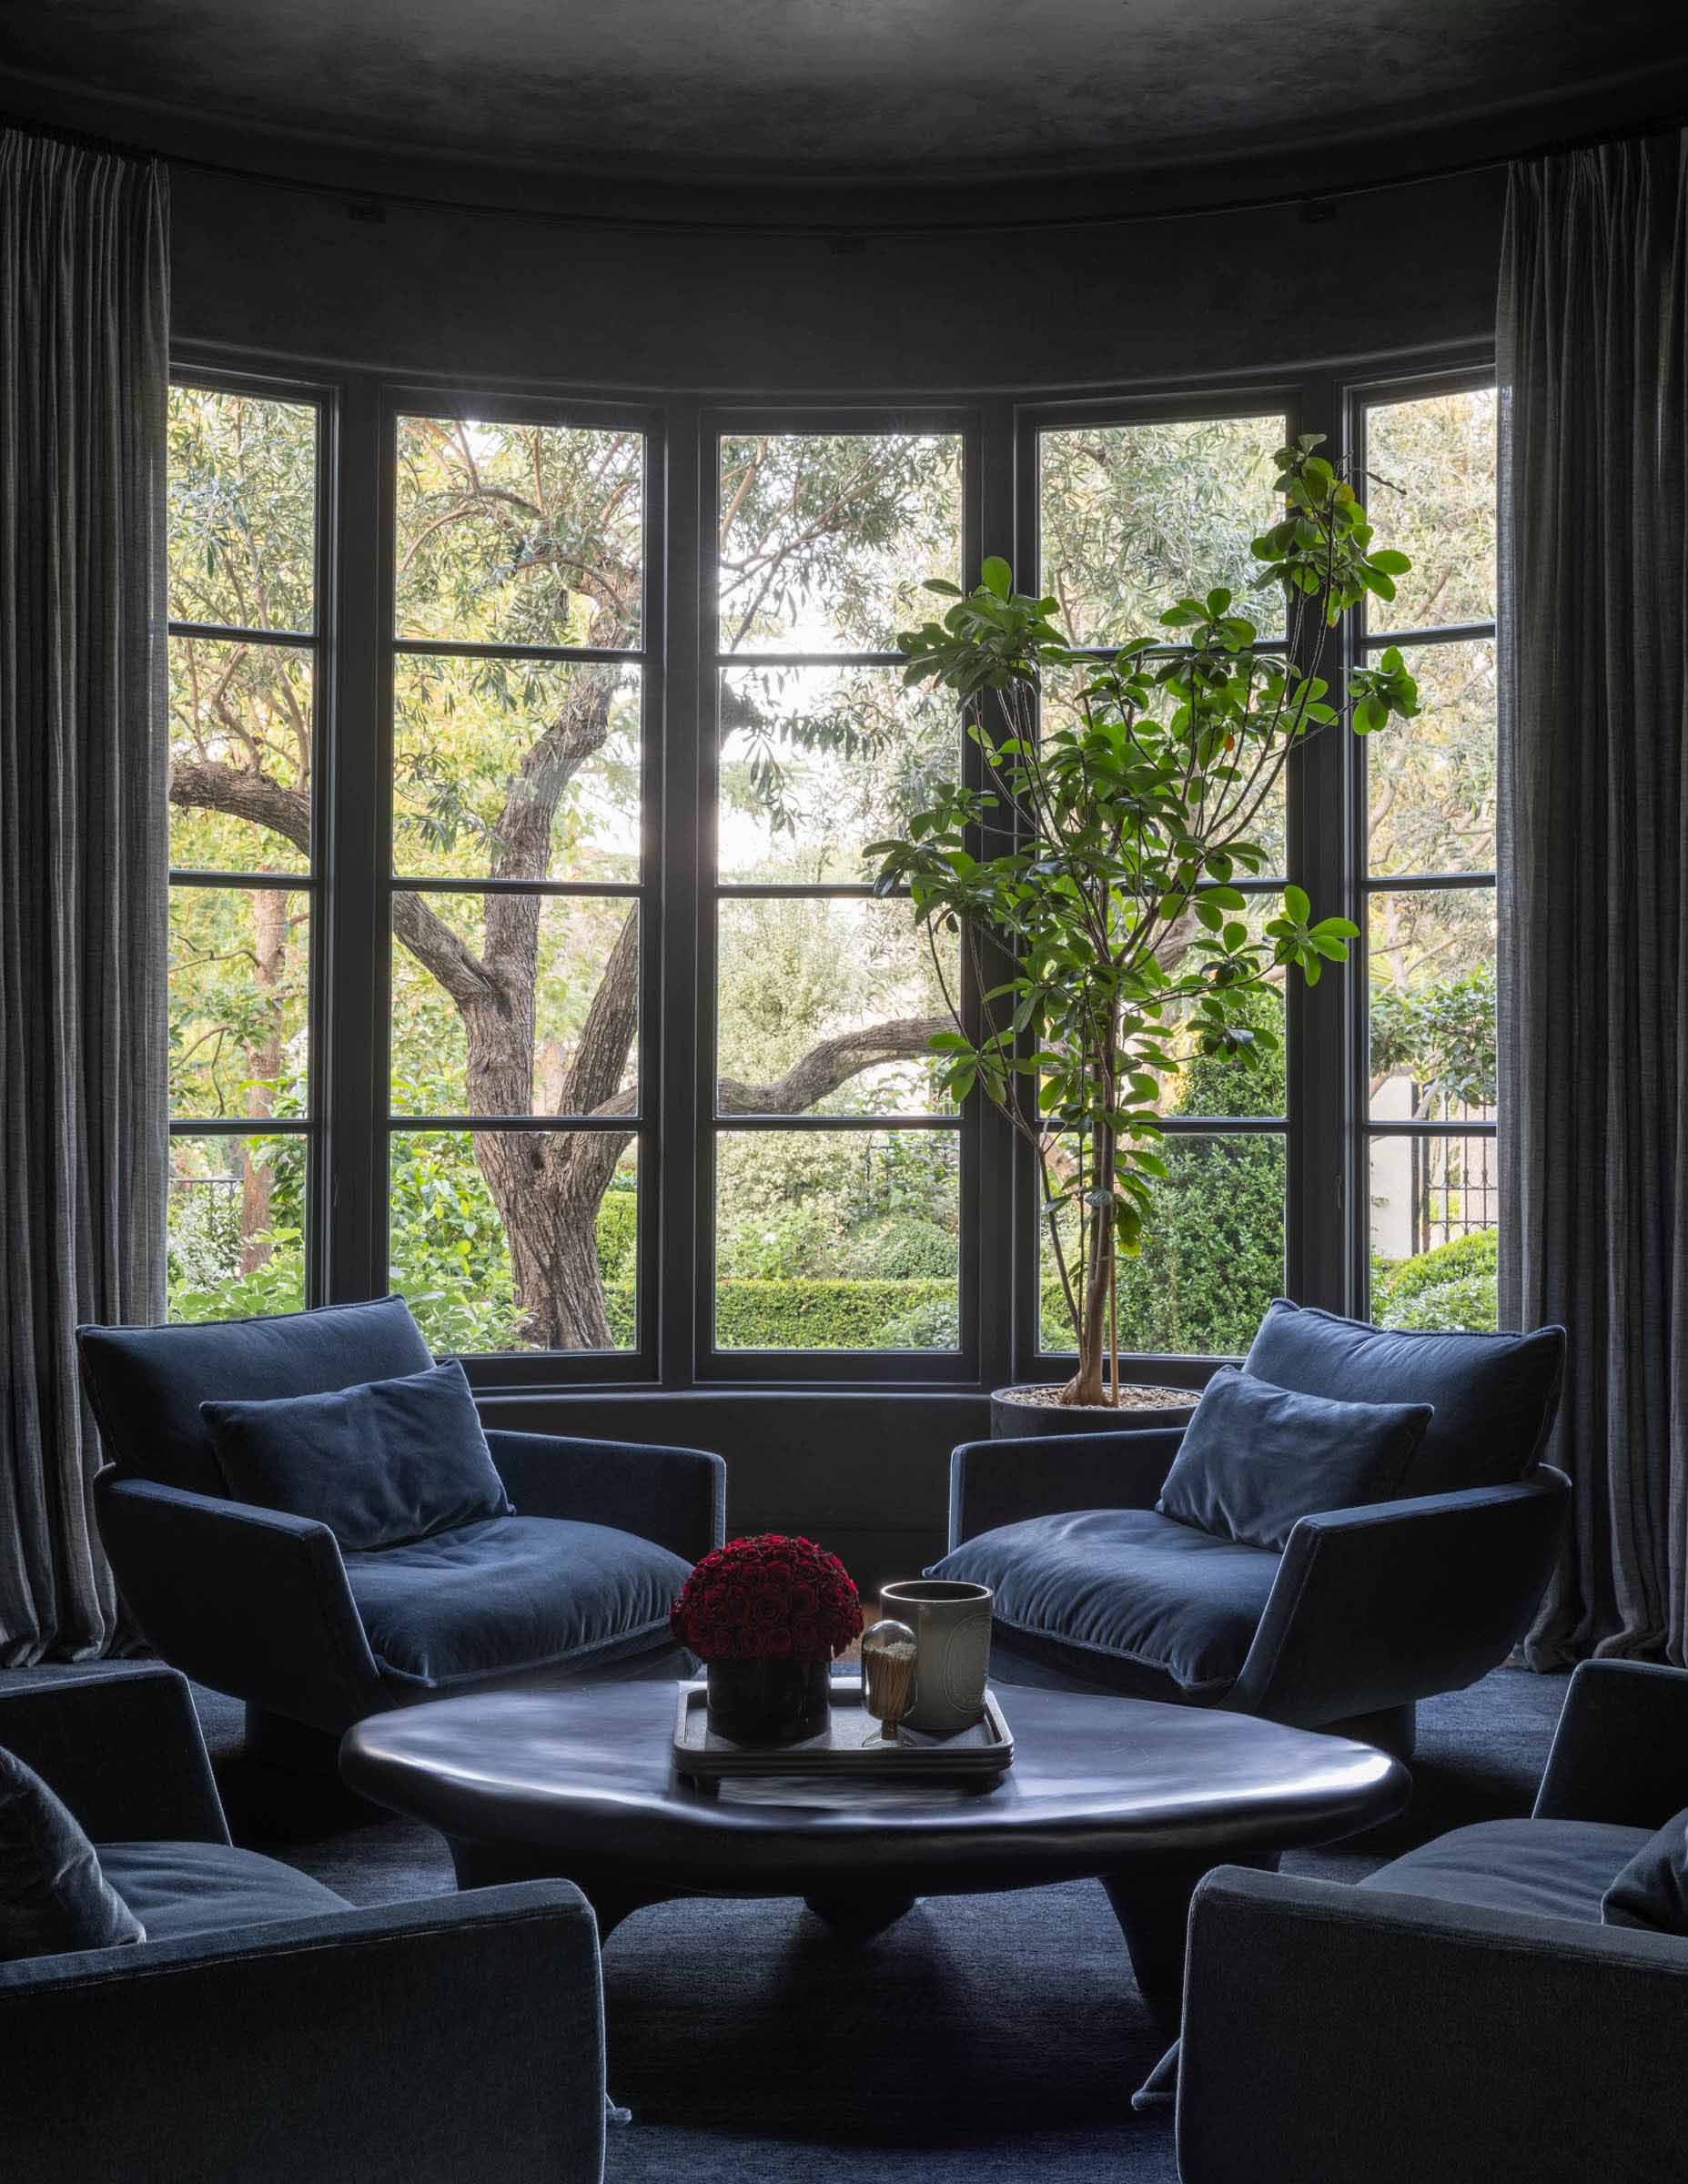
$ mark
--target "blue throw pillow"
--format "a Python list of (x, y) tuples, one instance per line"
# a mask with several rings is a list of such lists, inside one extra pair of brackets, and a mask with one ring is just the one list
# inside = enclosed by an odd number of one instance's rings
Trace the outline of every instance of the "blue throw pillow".
[(1602, 1899), (1602, 1923), (1688, 1936), (1688, 1809), (1683, 1810), (1658, 1830), (1615, 1876)]
[(0, 1961), (144, 1942), (146, 1930), (104, 1877), (95, 1848), (70, 1812), (40, 1776), (10, 1752), (0, 1748)]
[(1430, 1405), (1342, 1402), (1284, 1390), (1237, 1367), (1225, 1367), (1208, 1381), (1161, 1491), (1159, 1513), (1216, 1536), (1282, 1552), (1296, 1521), (1304, 1516), (1393, 1499), (1432, 1416)]
[(207, 1401), (199, 1407), (229, 1494), (233, 1498), (328, 1523), (345, 1550), (368, 1552), (513, 1512), (492, 1461), (461, 1365), (453, 1360), (412, 1375), (367, 1382), (329, 1393), (254, 1401)]

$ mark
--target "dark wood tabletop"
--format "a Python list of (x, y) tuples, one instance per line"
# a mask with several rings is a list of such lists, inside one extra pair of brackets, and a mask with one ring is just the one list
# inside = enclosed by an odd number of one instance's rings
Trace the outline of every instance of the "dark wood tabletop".
[(1281, 1850), (1334, 1840), (1394, 1815), (1410, 1795), (1407, 1769), (1374, 1747), (1222, 1711), (1020, 1686), (996, 1687), (1016, 1743), (1014, 1765), (993, 1785), (820, 1780), (775, 1774), (698, 1786), (673, 1767), (674, 1685), (663, 1682), (599, 1682), (548, 1691), (467, 1695), (368, 1717), (347, 1734), (340, 1754), (345, 1780), (372, 1801), (434, 1825), (450, 1840), (461, 1886), (545, 1875), (575, 1880), (594, 1902), (604, 1931), (639, 1906), (679, 1896), (802, 1896), (836, 1926), (874, 1931), (920, 1896), (1017, 1887), (1094, 1876), (1107, 1883), (1145, 1983), (1172, 1980), (1171, 1967), (1139, 1961), (1171, 1946), (1151, 1926), (1175, 1922), (1179, 1954), (1188, 1895), (1202, 1872), (1220, 1863), (1270, 1864)]

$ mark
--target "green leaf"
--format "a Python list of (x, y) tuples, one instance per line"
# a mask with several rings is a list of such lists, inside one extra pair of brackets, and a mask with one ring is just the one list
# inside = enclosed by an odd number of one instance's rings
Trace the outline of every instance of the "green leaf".
[(1284, 903), (1287, 915), (1298, 924), (1306, 924), (1310, 911), (1310, 901), (1304, 890), (1292, 883), (1284, 889)]
[(982, 562), (980, 572), (983, 586), (998, 598), (1006, 601), (1012, 593), (1013, 579), (1010, 564), (1001, 557), (988, 556)]

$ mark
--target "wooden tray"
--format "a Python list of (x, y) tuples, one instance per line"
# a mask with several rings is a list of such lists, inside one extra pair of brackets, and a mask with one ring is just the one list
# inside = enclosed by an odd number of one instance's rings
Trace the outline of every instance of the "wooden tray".
[(859, 1678), (834, 1678), (831, 1686), (831, 1707), (827, 1731), (801, 1744), (769, 1747), (743, 1746), (713, 1734), (708, 1727), (704, 1681), (680, 1684), (672, 1752), (677, 1771), (698, 1780), (771, 1774), (852, 1779), (976, 1779), (998, 1776), (1013, 1763), (1014, 1739), (994, 1693), (986, 1689), (984, 1720), (953, 1738), (935, 1739), (900, 1727), (895, 1741), (883, 1737), (879, 1723), (864, 1711)]

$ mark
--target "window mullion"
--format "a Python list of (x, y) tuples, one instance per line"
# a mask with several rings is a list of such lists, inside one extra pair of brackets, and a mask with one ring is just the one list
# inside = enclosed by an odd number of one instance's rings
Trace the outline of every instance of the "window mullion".
[(327, 910), (323, 992), (328, 1057), (324, 1203), (329, 1234), (326, 1296), (332, 1302), (379, 1294), (386, 1279), (387, 1159), (384, 1134), (379, 1127), (385, 1105), (389, 963), (387, 875), (390, 855), (390, 800), (385, 780), (389, 737), (384, 695), (389, 678), (381, 633), (387, 625), (388, 428), (380, 389), (372, 379), (358, 377), (346, 381), (339, 405), (335, 489), (337, 565), (329, 600), (338, 637), (319, 823)]

